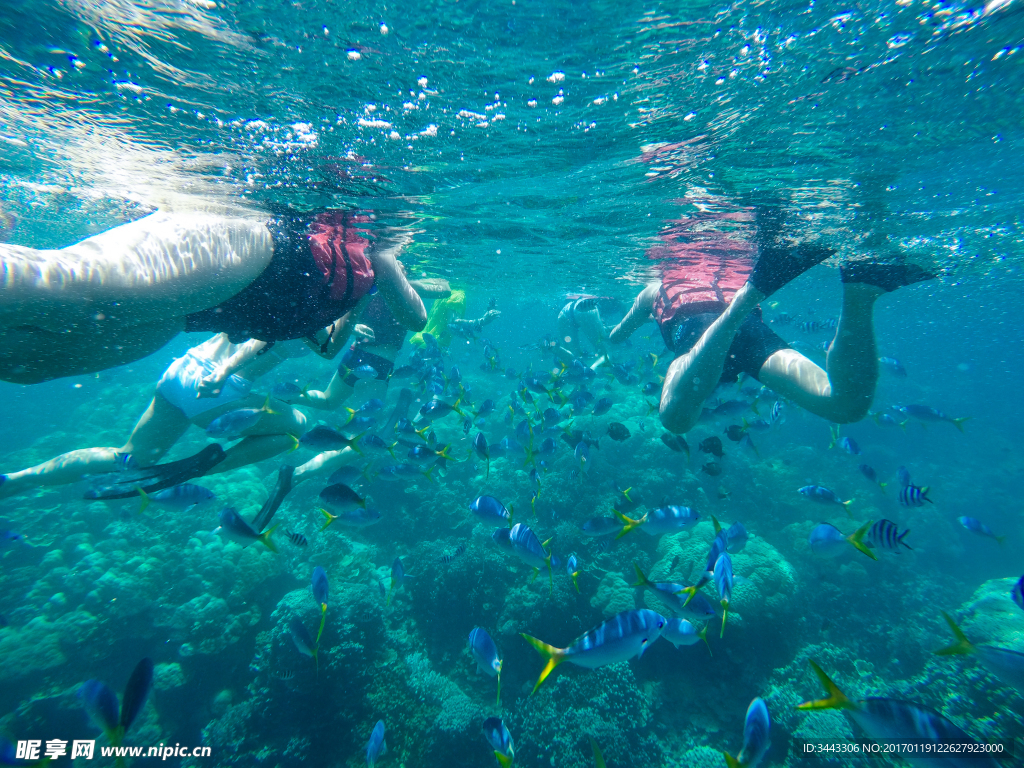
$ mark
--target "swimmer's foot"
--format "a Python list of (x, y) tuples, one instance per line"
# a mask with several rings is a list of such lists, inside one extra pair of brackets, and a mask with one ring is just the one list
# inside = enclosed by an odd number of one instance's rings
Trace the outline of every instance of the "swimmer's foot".
[(863, 261), (855, 261), (842, 264), (840, 268), (842, 283), (864, 283), (880, 288), (888, 293), (900, 287), (906, 286), (916, 283), (934, 279), (936, 275), (927, 271), (916, 264), (892, 261), (887, 262)]
[(828, 247), (810, 244), (801, 244), (794, 247), (783, 247), (775, 245), (762, 245), (758, 259), (750, 276), (749, 280), (760, 293), (767, 297), (803, 273), (831, 256), (836, 251)]

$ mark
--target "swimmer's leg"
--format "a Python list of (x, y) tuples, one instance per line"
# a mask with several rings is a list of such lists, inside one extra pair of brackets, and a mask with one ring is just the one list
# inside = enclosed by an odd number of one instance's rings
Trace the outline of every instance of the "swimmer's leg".
[(837, 332), (828, 352), (826, 371), (794, 349), (781, 349), (772, 354), (761, 367), (758, 378), (764, 385), (812, 413), (835, 423), (848, 423), (860, 420), (868, 412), (873, 398), (878, 375), (877, 352), (872, 323), (872, 306), (882, 291), (872, 286), (844, 287), (843, 307)]
[(263, 414), (256, 426), (246, 431), (244, 438), (226, 450), (226, 457), (209, 474), (221, 473), (267, 459), (286, 451), (295, 449), (298, 445), (298, 438), (304, 434), (307, 426), (307, 419), (303, 413), (279, 401), (270, 400), (271, 413)]
[(293, 478), (294, 484), (318, 477), (326, 477), (343, 466), (353, 463), (360, 458), (359, 454), (347, 447), (339, 451), (322, 452), (304, 464), (296, 468)]
[(323, 391), (315, 390), (306, 390), (299, 399), (300, 404), (321, 410), (334, 410), (347, 400), (354, 391), (354, 387), (348, 383), (336, 371), (327, 387)]
[(269, 406), (269, 412), (263, 414), (255, 426), (243, 432), (244, 437), (259, 436), (270, 436), (283, 435), (296, 438), (291, 441), (294, 448), (296, 439), (302, 436), (307, 428), (307, 418), (302, 412), (281, 401), (271, 399)]
[(659, 415), (665, 428), (674, 433), (685, 433), (695, 425), (701, 413), (704, 402), (716, 388), (722, 375), (728, 351), (741, 324), (764, 297), (749, 281), (741, 287), (725, 310), (706, 330), (690, 350), (673, 361), (668, 370), (662, 390)]
[(117, 447), (79, 449), (66, 453), (38, 465), (15, 472), (0, 476), (0, 499), (23, 493), (38, 487), (63, 485), (81, 481), (84, 475), (114, 472), (123, 467), (125, 456)]
[(878, 376), (878, 360), (872, 319), (874, 303), (883, 293), (934, 277), (915, 265), (854, 262), (842, 266), (843, 288), (843, 307), (837, 331), (828, 352), (825, 370), (792, 349), (782, 349), (772, 354), (761, 367), (757, 378), (766, 386), (811, 412), (834, 423), (850, 423), (862, 419), (870, 409)]
[(122, 447), (100, 447), (75, 450), (61, 455), (33, 467), (5, 475), (0, 483), (0, 498), (16, 495), (37, 487), (63, 485), (80, 481), (84, 475), (101, 474), (124, 470), (126, 457), (130, 455), (137, 466), (148, 466), (156, 463), (189, 427), (189, 421), (181, 411), (169, 403), (161, 395), (156, 395), (137, 424), (129, 441)]
[(167, 401), (159, 392), (154, 397), (149, 406), (137, 423), (128, 441), (120, 450), (131, 455), (138, 466), (145, 467), (156, 464), (184, 434), (192, 424), (181, 410)]
[(218, 474), (274, 457), (280, 454), (294, 449), (297, 444), (297, 438), (290, 434), (275, 434), (271, 435), (258, 435), (246, 437), (227, 449), (225, 459), (214, 467), (208, 474)]

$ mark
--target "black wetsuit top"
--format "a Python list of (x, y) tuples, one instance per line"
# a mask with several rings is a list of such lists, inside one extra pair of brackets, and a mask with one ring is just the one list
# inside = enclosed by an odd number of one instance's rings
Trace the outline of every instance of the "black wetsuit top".
[(401, 325), (386, 305), (379, 291), (371, 298), (362, 315), (361, 322), (371, 328), (374, 332), (374, 340), (361, 342), (361, 345), (370, 346), (387, 346), (397, 348), (402, 346), (408, 329)]
[[(231, 343), (241, 343), (250, 338), (271, 342), (310, 337), (348, 312), (361, 298), (350, 293), (340, 300), (330, 297), (334, 273), (326, 280), (312, 253), (309, 240), (309, 226), (315, 215), (290, 215), (278, 216), (266, 224), (273, 237), (273, 255), (271, 261), (260, 275), (242, 291), (218, 305), (187, 315), (185, 330), (189, 332), (227, 332)], [(345, 252), (343, 264), (334, 263), (332, 269), (348, 269), (347, 286), (353, 286), (351, 261)]]

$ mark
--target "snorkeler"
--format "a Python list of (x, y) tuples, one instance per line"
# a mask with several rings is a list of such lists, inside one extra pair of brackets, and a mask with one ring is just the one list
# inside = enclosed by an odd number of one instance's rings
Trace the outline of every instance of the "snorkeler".
[(621, 342), (653, 316), (666, 345), (676, 356), (670, 366), (661, 392), (660, 417), (665, 428), (674, 433), (685, 433), (697, 423), (705, 400), (721, 382), (734, 382), (740, 373), (748, 374), (783, 397), (834, 423), (850, 423), (865, 417), (871, 404), (878, 376), (878, 362), (872, 320), (873, 302), (886, 292), (935, 277), (918, 266), (897, 261), (852, 261), (840, 265), (844, 301), (836, 334), (828, 350), (825, 370), (793, 349), (763, 322), (759, 303), (833, 253), (832, 249), (811, 243), (785, 244), (781, 232), (784, 217), (778, 207), (757, 208), (755, 243), (727, 231), (750, 218), (748, 211), (697, 214), (662, 234), (666, 244), (652, 249), (649, 256), (660, 260), (661, 280), (644, 287), (626, 316), (610, 334), (611, 343)]
[[(346, 352), (336, 373), (323, 391), (305, 391), (291, 402), (324, 410), (335, 410), (350, 398), (358, 385), (360, 394), (367, 399), (385, 399), (396, 359), (405, 340), (406, 330), (396, 319), (386, 304), (374, 295), (363, 314), (361, 325), (355, 328), (356, 339)], [(430, 314), (439, 329), (463, 323), (469, 328), (480, 328), (498, 318), (502, 313), (492, 306), (480, 319), (472, 320), (450, 317), (453, 312), (464, 313), (465, 291), (453, 291), (446, 279), (420, 279), (410, 281), (410, 285), (425, 298), (436, 300)], [(295, 483), (308, 478), (314, 473), (331, 472), (355, 459), (355, 451), (344, 449), (320, 453), (295, 470)], [(382, 428), (388, 434), (398, 420), (407, 417), (413, 399), (411, 390), (402, 389), (395, 408)], [(443, 302), (444, 323), (434, 309)], [(400, 270), (405, 267), (399, 262)]]
[(348, 212), (328, 211), (304, 215), (286, 213), (270, 219), (230, 217), (198, 212), (155, 213), (59, 250), (41, 250), (0, 243), (0, 271), (5, 277), (0, 293), (0, 380), (26, 384), (97, 371), (131, 362), (154, 352), (181, 331), (226, 333), (234, 344), (251, 338), (271, 343), (315, 336), (326, 349), (333, 341), (324, 329), (341, 317), (356, 318), (376, 288), (400, 325), (413, 331), (421, 329), (427, 320), (423, 304), (397, 265), (396, 255), (407, 234), (386, 245), (371, 244), (367, 237), (368, 218)]
[(555, 356), (567, 364), (573, 359), (583, 359), (585, 353), (581, 340), (581, 335), (586, 337), (596, 351), (598, 358), (590, 367), (596, 368), (609, 359), (607, 347), (608, 333), (601, 319), (598, 304), (600, 297), (583, 295), (569, 297), (568, 303), (563, 306), (558, 315), (558, 330), (559, 344), (555, 348)]
[[(285, 360), (307, 353), (302, 341), (292, 341), (269, 345), (265, 342), (250, 340), (242, 344), (231, 344), (226, 334), (217, 334), (173, 361), (159, 380), (153, 399), (123, 446), (86, 448), (68, 452), (38, 465), (0, 477), (0, 497), (12, 496), (42, 486), (53, 486), (77, 482), (85, 476), (122, 471), (129, 466), (150, 466), (160, 460), (193, 424), (204, 429), (220, 416), (241, 408), (262, 408), (266, 398), (251, 393), (253, 382)], [(305, 432), (307, 421), (302, 412), (272, 399), (256, 424), (241, 432), (242, 439), (228, 449), (224, 458), (208, 474), (220, 473), (266, 459), (295, 447), (297, 439)]]
[[(479, 318), (472, 320), (464, 319), (466, 295), (464, 290), (453, 290), (447, 287), (447, 281), (441, 280), (436, 281), (422, 280), (419, 284), (434, 282), (443, 283), (447, 288), (440, 293), (431, 308), (427, 322), (422, 331), (413, 335), (410, 339), (412, 346), (425, 347), (428, 343), (426, 337), (431, 335), (440, 349), (448, 349), (456, 332), (467, 337), (474, 337), (483, 327), (499, 317), (501, 314), (492, 298), (487, 312)], [(426, 294), (422, 289), (421, 293)]]

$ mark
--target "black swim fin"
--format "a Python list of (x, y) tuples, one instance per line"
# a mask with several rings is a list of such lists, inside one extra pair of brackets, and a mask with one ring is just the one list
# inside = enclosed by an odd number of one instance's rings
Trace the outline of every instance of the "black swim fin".
[(846, 262), (840, 266), (842, 283), (865, 283), (881, 288), (887, 292), (916, 283), (934, 279), (936, 275), (915, 264), (901, 261), (877, 261), (864, 260)]
[(409, 409), (414, 399), (413, 392), (407, 388), (402, 388), (399, 393), (398, 401), (391, 415), (383, 428), (382, 433), (388, 435), (392, 433), (397, 422), (401, 419), (407, 419)]
[(226, 455), (220, 444), (212, 443), (193, 456), (177, 461), (124, 472), (103, 475), (94, 479), (94, 485), (85, 494), (85, 499), (121, 499), (139, 496), (141, 490), (150, 493), (178, 485), (192, 479), (202, 476), (224, 459)]
[(750, 281), (758, 291), (768, 297), (797, 277), (834, 254), (835, 250), (829, 247), (806, 243), (802, 243), (795, 246), (763, 245), (759, 248), (759, 256), (750, 277)]
[(271, 495), (260, 510), (251, 524), (256, 533), (261, 533), (267, 528), (280, 505), (293, 487), (293, 478), (295, 467), (288, 465), (283, 465), (279, 471), (277, 483)]

